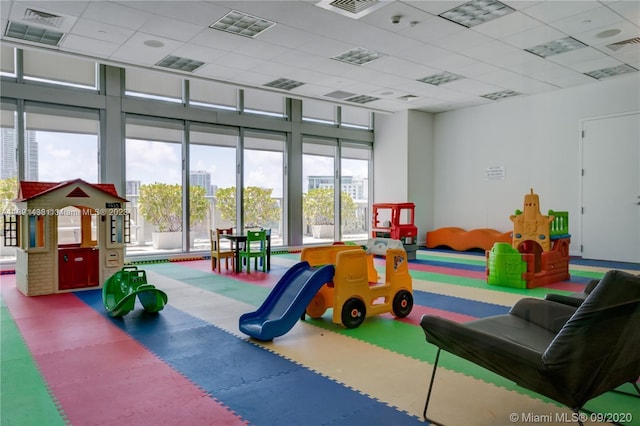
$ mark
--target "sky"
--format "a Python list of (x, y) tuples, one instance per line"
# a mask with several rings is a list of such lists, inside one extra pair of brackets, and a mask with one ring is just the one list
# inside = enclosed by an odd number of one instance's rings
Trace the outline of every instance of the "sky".
[[(38, 132), (39, 160), (38, 180), (56, 182), (71, 179), (80, 178), (89, 182), (98, 182), (98, 136), (51, 132)], [(136, 140), (128, 140), (126, 146), (126, 180), (139, 180), (144, 183), (181, 183), (181, 148), (179, 144)], [(203, 170), (211, 173), (211, 183), (221, 188), (235, 186), (235, 148), (200, 145), (192, 145), (190, 153), (190, 171)], [(247, 150), (244, 157), (245, 167), (244, 186), (256, 186), (274, 188), (273, 197), (281, 197), (283, 193), (283, 152)], [(307, 189), (307, 175), (333, 175), (333, 158), (314, 155), (305, 155), (303, 159), (303, 191)], [(367, 177), (366, 162), (355, 160), (343, 160), (342, 165), (342, 175), (363, 178)]]

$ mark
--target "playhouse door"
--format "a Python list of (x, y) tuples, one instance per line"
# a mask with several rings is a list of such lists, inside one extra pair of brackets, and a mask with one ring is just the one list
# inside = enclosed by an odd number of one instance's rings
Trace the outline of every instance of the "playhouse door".
[(583, 205), (582, 224), (582, 254), (583, 258), (640, 263), (640, 114), (630, 114), (584, 121), (582, 146), (583, 156), (582, 198)]
[(98, 255), (99, 251), (95, 248), (89, 247), (70, 247), (68, 248), (59, 248), (58, 253), (58, 269), (59, 273), (58, 282), (58, 286), (59, 290), (65, 290), (99, 286), (99, 259)]

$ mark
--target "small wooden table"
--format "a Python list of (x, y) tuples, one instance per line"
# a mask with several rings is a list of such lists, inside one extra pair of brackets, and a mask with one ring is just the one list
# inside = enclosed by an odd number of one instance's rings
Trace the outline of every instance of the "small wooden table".
[[(240, 273), (242, 269), (242, 266), (240, 262), (240, 252), (241, 246), (243, 247), (247, 240), (247, 235), (242, 233), (238, 234), (221, 234), (220, 237), (230, 240), (232, 244), (235, 254), (235, 272)], [(267, 244), (266, 257), (266, 270), (270, 271), (271, 238), (271, 234), (270, 230), (267, 230), (266, 237)]]

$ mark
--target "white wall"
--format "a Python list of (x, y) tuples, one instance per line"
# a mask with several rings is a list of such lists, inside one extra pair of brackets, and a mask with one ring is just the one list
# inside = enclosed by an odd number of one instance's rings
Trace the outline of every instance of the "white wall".
[(373, 202), (413, 202), (415, 206), (415, 224), (418, 228), (418, 244), (425, 244), (426, 231), (433, 228), (433, 210), (432, 206), (433, 192), (433, 137), (434, 133), (433, 124), (433, 114), (417, 111), (403, 111), (390, 115), (376, 115), (376, 131), (374, 155), (374, 179), (375, 185)]
[(408, 188), (408, 181), (409, 177), (408, 168), (408, 110), (393, 114), (385, 115), (376, 114), (375, 123), (376, 130), (373, 160), (374, 160), (374, 192), (373, 203), (385, 202), (389, 203), (409, 201)]
[[(468, 229), (489, 228), (505, 231), (512, 229), (512, 222), (508, 219), (515, 209), (522, 209), (524, 195), (532, 188), (540, 195), (541, 210), (544, 214), (549, 209), (569, 211), (570, 232), (572, 236), (571, 254), (579, 254), (580, 234), (580, 179), (581, 161), (580, 154), (582, 121), (591, 118), (640, 111), (640, 81), (636, 75), (614, 78), (586, 86), (580, 86), (551, 93), (519, 98), (515, 97), (486, 105), (434, 115), (433, 208), (433, 229), (448, 226), (457, 226)], [(486, 168), (496, 166), (505, 167), (505, 180), (490, 180), (486, 178)], [(410, 194), (414, 200), (421, 196), (420, 192)], [(409, 175), (410, 180), (416, 177)]]

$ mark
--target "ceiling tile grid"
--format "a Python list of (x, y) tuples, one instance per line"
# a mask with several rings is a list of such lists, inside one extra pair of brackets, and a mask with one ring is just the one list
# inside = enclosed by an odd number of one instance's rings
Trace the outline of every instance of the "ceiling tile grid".
[[(1, 0), (2, 44), (28, 49), (44, 49), (79, 55), (104, 63), (159, 70), (302, 97), (354, 105), (382, 112), (415, 109), (434, 113), (510, 99), (507, 95), (524, 96), (586, 84), (597, 84), (605, 78), (626, 78), (618, 73), (637, 74), (640, 67), (640, 1), (552, 0), (543, 1), (503, 0), (440, 1), (420, 0), (340, 1), (341, 10), (332, 0), (254, 1), (27, 1)], [(30, 28), (60, 37), (56, 45), (45, 45), (36, 38), (25, 40), (20, 35)], [(167, 64), (188, 64), (184, 69), (162, 67)], [(335, 98), (335, 92), (347, 92), (350, 96)], [(345, 63), (343, 54), (357, 64)], [(436, 76), (437, 85), (427, 78)]]

